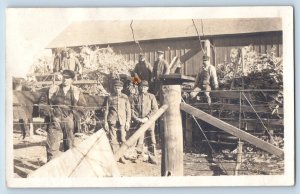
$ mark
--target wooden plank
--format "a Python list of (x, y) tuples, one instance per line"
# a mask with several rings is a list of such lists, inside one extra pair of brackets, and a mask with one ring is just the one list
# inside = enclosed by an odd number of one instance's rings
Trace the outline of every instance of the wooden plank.
[[(274, 126), (283, 126), (284, 124), (284, 123), (283, 119), (266, 119), (262, 118), (261, 120), (263, 121), (265, 125)], [(260, 123), (259, 119), (252, 119), (246, 118), (242, 118), (241, 121), (245, 123), (255, 124)], [(240, 122), (235, 118), (220, 118), (218, 119), (228, 122), (226, 121), (233, 122), (238, 122), (236, 123)]]
[(168, 107), (167, 105), (164, 105), (158, 109), (149, 120), (140, 127), (133, 135), (129, 137), (127, 141), (121, 145), (121, 146), (115, 154), (114, 156), (116, 160), (120, 160), (118, 159), (123, 156), (126, 151), (133, 145), (134, 145), (140, 136), (146, 132), (153, 123), (165, 112)]
[[(239, 112), (240, 110), (240, 106), (239, 104), (235, 104), (217, 103), (212, 103), (212, 105), (210, 106), (206, 103), (193, 103), (193, 106), (198, 107), (202, 108), (200, 109), (205, 109), (210, 110), (210, 109), (214, 110), (231, 111), (235, 111)], [(256, 113), (254, 112), (261, 113), (270, 113), (270, 115), (272, 111), (274, 111), (269, 108), (269, 105), (263, 104), (259, 104), (261, 105), (253, 105), (254, 111), (251, 106), (246, 105), (242, 105), (241, 107), (241, 111), (243, 112)], [(278, 114), (283, 114), (283, 108), (281, 107), (279, 108), (278, 109)]]
[[(210, 96), (213, 98), (220, 98), (235, 99), (239, 99), (240, 97), (239, 91), (228, 91), (217, 90), (210, 92)], [(252, 97), (252, 95), (248, 93), (245, 93), (246, 97), (249, 99), (253, 98)]]
[(47, 163), (43, 166), (30, 174), (28, 177), (33, 178), (57, 178), (82, 177), (86, 178), (91, 177), (119, 177), (120, 175), (118, 168), (111, 149), (110, 144), (106, 136), (106, 133), (102, 130), (100, 130), (73, 148), (63, 153), (58, 157), (54, 159)]
[(226, 132), (252, 144), (265, 151), (283, 158), (284, 156), (284, 151), (281, 149), (275, 146), (256, 137), (231, 125), (202, 111), (182, 102), (181, 104), (181, 110), (182, 110), (196, 117)]

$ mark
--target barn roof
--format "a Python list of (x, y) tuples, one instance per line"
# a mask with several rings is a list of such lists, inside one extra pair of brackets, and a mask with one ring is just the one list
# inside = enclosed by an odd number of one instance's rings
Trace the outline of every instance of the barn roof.
[[(117, 43), (132, 42), (133, 38), (130, 26), (131, 21), (127, 20), (102, 20), (100, 21), (80, 21), (74, 22), (70, 25), (47, 46), (47, 48), (69, 47), (86, 45), (109, 44)], [(201, 35), (210, 36), (235, 34), (278, 31), (282, 31), (281, 18), (246, 18), (244, 19), (207, 19), (199, 20), (201, 19), (194, 20), (200, 34)], [(172, 38), (193, 37), (197, 36), (192, 20), (134, 20), (132, 25), (134, 30), (136, 40), (141, 41), (148, 40)], [(203, 34), (202, 31), (202, 25), (203, 27)]]

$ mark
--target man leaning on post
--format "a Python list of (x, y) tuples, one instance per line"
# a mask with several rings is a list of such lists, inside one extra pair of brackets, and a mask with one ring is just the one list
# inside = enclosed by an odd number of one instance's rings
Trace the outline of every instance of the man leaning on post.
[[(118, 80), (117, 79), (114, 83), (114, 90), (111, 96), (108, 96), (106, 100), (106, 107), (104, 117), (104, 121), (105, 125), (104, 128), (108, 134), (108, 137), (110, 141), (113, 153), (116, 153), (122, 143), (126, 142), (126, 131), (128, 131), (130, 127), (131, 112), (131, 108), (129, 100), (127, 96), (121, 92), (123, 88), (123, 82)], [(124, 157), (124, 156), (120, 158), (119, 162), (123, 163), (127, 163)]]
[(64, 151), (66, 151), (74, 146), (74, 135), (75, 121), (79, 119), (84, 115), (84, 107), (86, 106), (86, 102), (82, 93), (80, 89), (73, 85), (75, 74), (72, 70), (64, 70), (62, 73), (62, 83), (59, 85), (52, 85), (49, 89), (47, 96), (42, 96), (40, 102), (41, 110), (46, 116), (45, 122), (47, 123), (47, 142), (46, 146), (47, 156), (47, 162), (56, 157), (60, 154), (59, 147), (60, 149), (61, 132), (63, 136), (63, 147)]

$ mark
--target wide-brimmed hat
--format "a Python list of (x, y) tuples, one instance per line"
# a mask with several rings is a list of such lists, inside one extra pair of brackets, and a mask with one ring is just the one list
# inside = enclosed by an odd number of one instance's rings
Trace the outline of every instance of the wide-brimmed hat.
[(71, 70), (65, 70), (62, 72), (62, 76), (65, 78), (72, 78), (72, 80), (75, 76), (75, 72)]
[(164, 52), (162, 51), (157, 51), (158, 54), (164, 54)]

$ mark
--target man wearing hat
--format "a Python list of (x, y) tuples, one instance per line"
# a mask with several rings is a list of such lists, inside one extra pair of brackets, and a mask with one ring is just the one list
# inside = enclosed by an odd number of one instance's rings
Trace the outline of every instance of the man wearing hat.
[(210, 64), (209, 60), (209, 56), (205, 55), (203, 57), (203, 69), (197, 75), (193, 89), (193, 92), (190, 94), (192, 98), (195, 98), (201, 90), (205, 91), (204, 93), (207, 99), (208, 104), (211, 105), (211, 103), (210, 92), (212, 88), (214, 89), (218, 89), (218, 83), (216, 71), (215, 67)]
[(145, 80), (149, 82), (149, 84), (152, 78), (152, 71), (153, 69), (150, 63), (148, 63), (145, 59), (145, 57), (143, 53), (140, 53), (139, 56), (139, 62), (136, 64), (133, 73), (134, 71), (134, 77), (139, 78), (139, 80)]
[[(108, 135), (111, 145), (114, 154), (115, 153), (116, 153), (122, 143), (126, 142), (126, 131), (128, 131), (130, 127), (131, 113), (131, 108), (129, 100), (127, 96), (121, 92), (123, 88), (123, 82), (118, 80), (117, 79), (114, 83), (114, 91), (111, 95), (107, 97), (106, 102), (106, 107), (104, 117), (104, 122), (105, 126), (104, 127)], [(121, 157), (119, 161), (122, 163), (126, 163), (125, 157)]]
[(162, 75), (169, 74), (170, 71), (168, 62), (164, 59), (164, 52), (162, 51), (157, 51), (157, 54), (158, 58), (155, 62), (153, 68), (153, 74), (154, 88), (154, 94), (157, 95), (161, 85), (159, 78)]
[(61, 138), (61, 132), (63, 137), (63, 147), (64, 151), (66, 151), (74, 146), (74, 136), (75, 120), (81, 119), (79, 118), (84, 115), (84, 107), (86, 106), (86, 102), (82, 93), (80, 89), (76, 86), (72, 85), (74, 80), (75, 74), (72, 70), (64, 70), (62, 73), (62, 83), (59, 85), (52, 85), (49, 89), (47, 96), (42, 96), (41, 99), (40, 104), (47, 105), (49, 106), (41, 106), (41, 111), (46, 115), (45, 122), (48, 122), (47, 129), (47, 143), (46, 147), (47, 155), (47, 162), (56, 157), (60, 154), (59, 150)]
[[(148, 121), (148, 120), (158, 109), (158, 105), (156, 99), (154, 95), (150, 93), (148, 93), (149, 86), (147, 81), (145, 80), (144, 80), (140, 83), (139, 88), (139, 94), (133, 100), (132, 105), (131, 103), (132, 111), (132, 119), (136, 122), (138, 123), (137, 128), (137, 129), (143, 124)], [(146, 132), (146, 139), (144, 134), (138, 139), (137, 144), (137, 150), (138, 156), (136, 162), (142, 161), (143, 159), (143, 154), (144, 140), (145, 138), (148, 142), (149, 158), (149, 162), (155, 164), (157, 164), (156, 157), (155, 159), (156, 153), (156, 144), (155, 133), (154, 128), (155, 130), (155, 124), (153, 124)], [(149, 153), (152, 152), (151, 154)]]

